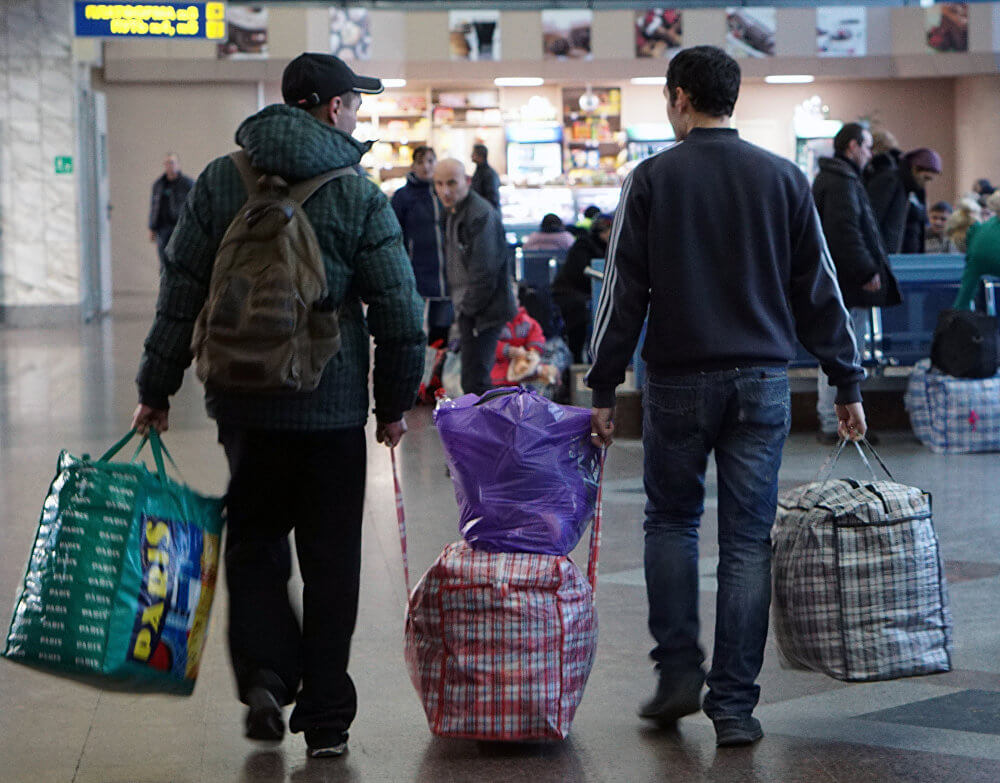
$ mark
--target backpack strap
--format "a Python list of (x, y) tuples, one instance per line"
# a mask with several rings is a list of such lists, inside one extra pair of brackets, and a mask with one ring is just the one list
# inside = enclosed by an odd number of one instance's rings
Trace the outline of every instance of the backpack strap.
[(352, 166), (347, 166), (322, 173), (312, 178), (297, 183), (290, 188), (289, 196), (299, 204), (302, 205), (324, 185), (329, 182), (342, 176), (351, 175), (359, 176), (357, 170)]
[(249, 158), (244, 150), (241, 149), (230, 153), (230, 157), (235, 165), (242, 179), (248, 195), (248, 199), (258, 190), (257, 186), (257, 182), (261, 174), (252, 167)]
[[(307, 180), (300, 181), (289, 188), (289, 197), (296, 201), (299, 205), (303, 205), (316, 191), (328, 182), (345, 175), (358, 175), (357, 170), (352, 166), (329, 170)], [(240, 149), (229, 154), (238, 170), (248, 193), (248, 197), (257, 192), (257, 182), (262, 173), (251, 165), (249, 158), (244, 150)]]

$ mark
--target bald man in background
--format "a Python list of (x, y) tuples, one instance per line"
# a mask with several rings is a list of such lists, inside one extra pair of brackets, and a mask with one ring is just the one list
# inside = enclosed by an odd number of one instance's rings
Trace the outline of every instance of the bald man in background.
[(446, 272), (460, 334), (462, 392), (480, 395), (491, 387), (490, 373), (495, 361), (496, 346), (502, 327), (517, 313), (507, 262), (507, 245), (500, 215), (489, 202), (470, 188), (471, 181), (460, 160), (444, 159), (435, 164), (434, 187), (447, 212), (445, 245), (446, 255)]

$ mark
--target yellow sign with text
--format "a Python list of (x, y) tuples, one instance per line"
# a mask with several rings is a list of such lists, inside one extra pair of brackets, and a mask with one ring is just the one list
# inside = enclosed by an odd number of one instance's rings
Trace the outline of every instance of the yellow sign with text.
[(141, 4), (119, 3), (94, 3), (75, 0), (75, 35), (83, 37), (141, 37), (226, 40), (225, 4), (221, 2), (193, 3), (163, 3)]

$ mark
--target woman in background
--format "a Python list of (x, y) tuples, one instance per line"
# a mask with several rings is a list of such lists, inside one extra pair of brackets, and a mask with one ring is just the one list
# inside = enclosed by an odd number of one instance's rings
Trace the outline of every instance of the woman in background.
[(556, 251), (567, 251), (574, 243), (574, 237), (565, 227), (562, 221), (557, 215), (550, 213), (544, 216), (541, 222), (539, 231), (532, 232), (524, 241), (523, 250)]

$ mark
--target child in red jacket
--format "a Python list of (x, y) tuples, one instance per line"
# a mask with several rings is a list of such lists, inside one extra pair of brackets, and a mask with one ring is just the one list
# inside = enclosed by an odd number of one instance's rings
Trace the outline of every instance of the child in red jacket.
[(522, 382), (538, 379), (546, 383), (554, 383), (558, 378), (558, 371), (553, 367), (539, 363), (545, 347), (545, 339), (543, 331), (539, 323), (529, 315), (524, 307), (520, 307), (512, 320), (506, 324), (501, 332), (496, 349), (496, 361), (491, 374), (491, 380), (495, 386), (517, 385)]

